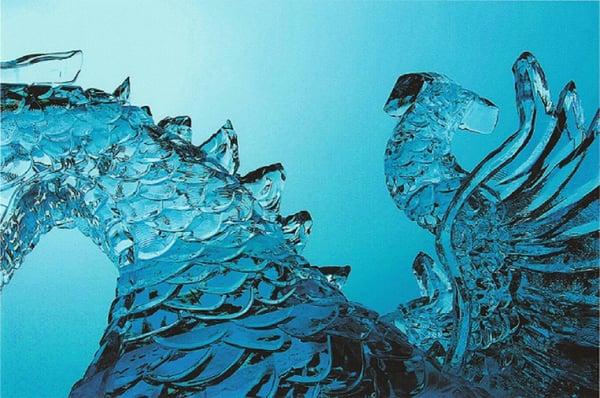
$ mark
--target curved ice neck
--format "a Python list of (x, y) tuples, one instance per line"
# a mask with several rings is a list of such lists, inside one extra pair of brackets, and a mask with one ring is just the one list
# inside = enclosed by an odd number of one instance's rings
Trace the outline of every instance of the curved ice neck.
[(458, 129), (481, 133), (489, 133), (494, 129), (497, 119), (497, 109), (493, 103), (468, 90), (464, 89), (444, 76), (430, 73), (401, 75), (384, 108), (388, 114), (398, 119), (398, 125), (386, 148), (385, 169), (388, 188), (397, 206), (421, 226), (435, 233), (456, 191), (460, 186), (467, 173), (459, 166), (451, 152), (451, 142), (454, 132)]
[[(0, 247), (2, 281), (0, 287), (8, 282), (25, 257), (34, 247), (42, 236), (54, 228), (76, 228), (93, 240), (115, 265), (120, 268), (133, 262), (131, 248), (133, 244), (127, 226), (118, 208), (125, 203), (119, 199), (128, 183), (121, 181), (112, 171), (104, 170), (113, 167), (102, 158), (84, 157), (79, 153), (72, 153), (61, 157), (52, 158), (46, 155), (37, 165), (37, 173), (32, 170), (21, 178), (23, 181), (12, 189), (3, 191), (2, 216), (0, 231), (1, 236)], [(148, 207), (153, 203), (147, 199), (137, 196), (132, 199), (130, 204)], [(120, 169), (132, 169), (136, 166), (123, 164)], [(147, 159), (147, 155), (137, 157), (140, 163)], [(155, 157), (156, 152), (148, 151)], [(125, 152), (127, 144), (123, 143)], [(135, 186), (136, 182), (128, 181)]]
[(402, 118), (396, 127), (394, 134), (387, 144), (385, 159), (385, 170), (387, 186), (396, 204), (413, 221), (434, 233), (445, 212), (454, 193), (459, 187), (466, 173), (458, 164), (451, 152), (451, 139), (459, 123), (449, 118), (443, 118), (424, 107), (415, 106), (414, 111)]
[(35, 246), (41, 237), (55, 227), (62, 228), (73, 228), (76, 224), (77, 214), (82, 211), (79, 194), (71, 187), (67, 185), (63, 185), (58, 181), (50, 178), (46, 180), (35, 180), (21, 186), (18, 191), (14, 193), (13, 200), (8, 204), (8, 208), (2, 220), (0, 247), (2, 281), (0, 279), (0, 288), (8, 283), (16, 269), (20, 266), (26, 256)]

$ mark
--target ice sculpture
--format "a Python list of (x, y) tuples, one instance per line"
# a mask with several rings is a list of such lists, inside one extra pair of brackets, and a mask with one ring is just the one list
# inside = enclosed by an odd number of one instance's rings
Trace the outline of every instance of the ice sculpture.
[(435, 234), (440, 264), (423, 252), (414, 261), (414, 270), (424, 296), (400, 308), (388, 317), (408, 336), (410, 341), (435, 356), (449, 373), (456, 373), (485, 387), (496, 396), (598, 396), (598, 236), (599, 112), (587, 130), (573, 82), (565, 86), (556, 105), (552, 104), (543, 71), (530, 53), (523, 53), (513, 66), (520, 128), (469, 173), (460, 167), (451, 152), (452, 135), (459, 130), (490, 132), (496, 125), (497, 109), (490, 101), (464, 89), (444, 76), (430, 73), (404, 75), (399, 78), (385, 107), (387, 112), (399, 121), (386, 149), (385, 168), (388, 188), (398, 207), (421, 226)]
[[(405, 336), (391, 324), (380, 320), (376, 313), (346, 300), (339, 287), (348, 273), (348, 267), (313, 267), (299, 254), (312, 223), (307, 211), (286, 217), (279, 215), (279, 200), (285, 177), (281, 164), (270, 165), (243, 176), (238, 175), (238, 151), (236, 135), (229, 121), (200, 147), (190, 144), (191, 122), (187, 116), (168, 118), (154, 124), (149, 108), (128, 105), (130, 87), (128, 78), (112, 93), (61, 84), (3, 84), (2, 89), (2, 193), (1, 250), (3, 283), (7, 283), (25, 255), (34, 247), (40, 236), (54, 227), (77, 228), (95, 242), (119, 269), (119, 279), (107, 326), (98, 351), (83, 378), (73, 386), (71, 397), (180, 397), (307, 396), (390, 397), (421, 393), (480, 394), (452, 376), (443, 376), (434, 361), (408, 343)], [(52, 64), (78, 64), (79, 52), (28, 56), (2, 65), (6, 72), (46, 62), (40, 73), (55, 69)]]
[[(112, 94), (65, 84), (78, 76), (81, 54), (77, 52), (31, 55), (2, 64), (1, 218), (0, 222), (2, 285), (6, 284), (41, 235), (53, 228), (77, 228), (93, 240), (118, 267), (119, 277), (107, 327), (97, 353), (82, 379), (73, 386), (71, 397), (150, 397), (335, 396), (358, 397), (431, 396), (488, 396), (486, 392), (529, 395), (550, 390), (580, 395), (597, 388), (597, 366), (585, 356), (597, 350), (597, 161), (591, 149), (599, 130), (597, 118), (588, 133), (582, 131), (581, 112), (572, 86), (568, 86), (556, 108), (551, 105), (541, 71), (531, 56), (523, 55), (515, 66), (522, 128), (470, 174), (460, 168), (448, 150), (452, 133), (457, 128), (480, 131), (493, 128), (495, 111), (489, 102), (434, 73), (402, 76), (385, 108), (400, 119), (386, 156), (388, 183), (395, 201), (413, 219), (436, 234), (442, 265), (422, 253), (414, 265), (426, 296), (384, 317), (346, 299), (340, 289), (350, 268), (311, 266), (300, 254), (312, 222), (307, 211), (285, 217), (279, 214), (279, 201), (286, 175), (279, 163), (239, 176), (237, 138), (229, 121), (200, 147), (190, 144), (191, 120), (183, 115), (154, 123), (149, 107), (134, 107), (128, 101), (130, 86), (127, 78)], [(536, 116), (534, 89), (539, 92), (547, 108)], [(532, 129), (545, 116), (551, 130)], [(569, 123), (568, 112), (575, 114), (575, 125)]]

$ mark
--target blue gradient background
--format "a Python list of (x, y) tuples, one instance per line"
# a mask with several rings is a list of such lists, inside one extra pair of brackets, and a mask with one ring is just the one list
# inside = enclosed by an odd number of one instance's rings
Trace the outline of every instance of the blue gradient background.
[[(307, 208), (313, 215), (314, 227), (305, 255), (315, 264), (351, 264), (354, 268), (345, 290), (348, 296), (382, 312), (392, 311), (396, 304), (418, 296), (410, 265), (419, 249), (434, 254), (432, 237), (406, 220), (394, 206), (384, 185), (383, 151), (394, 124), (381, 110), (398, 74), (415, 71), (439, 71), (492, 100), (501, 108), (499, 128), (490, 136), (460, 134), (455, 141), (456, 154), (464, 166), (471, 167), (516, 128), (511, 64), (524, 49), (533, 52), (544, 66), (554, 96), (569, 79), (576, 80), (589, 120), (598, 105), (598, 3), (419, 3), (397, 2), (384, 3), (334, 2), (239, 3), (177, 1), (111, 2), (2, 0), (1, 37), (2, 60), (29, 53), (81, 49), (86, 53), (79, 84), (112, 91), (127, 75), (132, 79), (132, 103), (151, 106), (156, 120), (168, 115), (188, 114), (193, 118), (194, 140), (198, 144), (230, 117), (239, 135), (242, 173), (279, 160), (284, 164), (288, 177), (283, 202), (284, 214)], [(54, 231), (45, 236), (1, 295), (1, 397), (65, 397), (73, 383), (82, 375), (97, 347), (114, 292), (116, 271), (98, 249), (76, 231)]]

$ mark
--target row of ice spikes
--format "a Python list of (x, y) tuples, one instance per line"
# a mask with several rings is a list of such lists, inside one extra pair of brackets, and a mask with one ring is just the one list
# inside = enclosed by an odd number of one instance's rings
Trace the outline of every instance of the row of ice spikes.
[[(270, 221), (281, 223), (285, 238), (293, 245), (298, 254), (303, 249), (312, 227), (312, 218), (306, 210), (284, 217), (279, 214), (281, 197), (286, 178), (282, 164), (277, 163), (262, 167), (241, 176), (237, 174), (239, 166), (239, 158), (237, 134), (229, 120), (215, 133), (199, 146), (195, 146), (191, 142), (192, 137), (191, 120), (189, 116), (165, 117), (158, 123), (159, 131), (154, 130), (155, 138), (181, 154), (189, 160), (196, 161), (211, 162), (231, 175), (236, 176), (240, 182), (252, 195), (264, 210), (264, 217)], [(130, 93), (130, 81), (128, 77), (124, 82), (115, 89), (113, 96), (119, 101), (124, 103), (128, 101)], [(140, 108), (150, 116), (152, 116), (149, 106), (144, 106)]]
[[(192, 135), (191, 126), (191, 118), (187, 116), (165, 117), (157, 125), (162, 131), (155, 132), (157, 139), (179, 153), (182, 157), (194, 161), (208, 161), (219, 166), (229, 174), (237, 177), (242, 185), (249, 191), (264, 211), (263, 216), (270, 221), (277, 222), (281, 225), (284, 236), (297, 253), (301, 252), (311, 231), (312, 219), (308, 211), (301, 211), (288, 216), (280, 216), (280, 209), (281, 196), (286, 178), (283, 167), (280, 162), (259, 168), (242, 176), (237, 173), (239, 166), (239, 156), (237, 134), (229, 120), (215, 133), (199, 146), (194, 146), (191, 142)], [(351, 269), (348, 265), (328, 265), (324, 266), (316, 266), (331, 284), (340, 289), (348, 277)], [(126, 102), (130, 92), (129, 77), (112, 93), (119, 101)], [(149, 107), (145, 106), (140, 108), (150, 116), (152, 115)]]
[[(284, 236), (297, 253), (301, 252), (311, 231), (312, 219), (308, 211), (301, 211), (288, 216), (280, 216), (280, 201), (286, 178), (283, 167), (280, 162), (259, 168), (242, 176), (237, 173), (239, 166), (239, 157), (237, 135), (229, 120), (215, 133), (199, 146), (195, 146), (191, 142), (192, 137), (191, 120), (189, 116), (165, 117), (157, 124), (161, 131), (155, 131), (156, 138), (180, 154), (184, 158), (194, 161), (209, 161), (225, 171), (230, 175), (236, 176), (240, 182), (252, 195), (264, 211), (263, 216), (270, 221), (277, 222), (281, 225)], [(324, 266), (316, 266), (326, 277), (329, 282), (339, 288), (344, 284), (351, 270), (349, 265), (328, 265)], [(130, 81), (128, 77), (112, 94), (119, 102), (127, 102), (130, 94)], [(150, 107), (144, 106), (140, 108), (149, 116), (152, 116)]]

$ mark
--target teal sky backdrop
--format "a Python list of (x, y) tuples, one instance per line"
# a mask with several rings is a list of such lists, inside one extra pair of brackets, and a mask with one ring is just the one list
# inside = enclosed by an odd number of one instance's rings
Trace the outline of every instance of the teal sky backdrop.
[[(453, 144), (461, 164), (469, 169), (517, 127), (511, 66), (521, 51), (531, 50), (544, 66), (554, 98), (569, 79), (576, 80), (588, 120), (598, 106), (599, 68), (599, 2), (462, 2), (311, 2), (81, 1), (47, 1), (1, 0), (1, 59), (8, 60), (28, 53), (83, 49), (84, 63), (78, 84), (112, 91), (127, 75), (132, 79), (132, 104), (151, 106), (156, 120), (168, 115), (189, 115), (193, 118), (194, 142), (199, 143), (229, 118), (238, 132), (242, 173), (273, 162), (283, 162), (288, 177), (282, 205), (285, 213), (309, 209), (315, 224), (305, 254), (313, 264), (350, 264), (354, 269), (344, 290), (350, 298), (384, 313), (419, 294), (411, 272), (411, 262), (420, 249), (434, 254), (432, 237), (411, 223), (395, 208), (384, 184), (383, 151), (395, 123), (381, 109), (398, 75), (422, 70), (441, 72), (496, 103), (501, 110), (499, 126), (493, 135), (458, 134)], [(116, 271), (100, 251), (77, 231), (53, 231), (44, 237), (1, 295), (1, 397), (5, 398), (62, 397), (83, 373), (98, 345), (114, 293)]]

